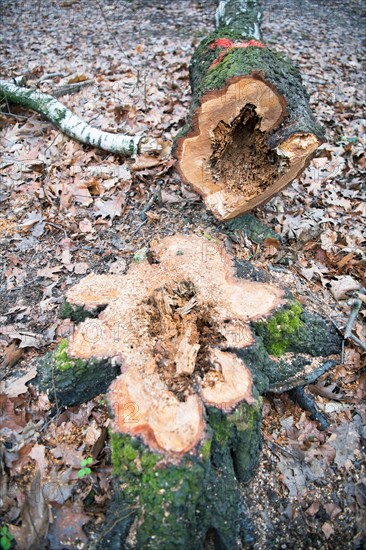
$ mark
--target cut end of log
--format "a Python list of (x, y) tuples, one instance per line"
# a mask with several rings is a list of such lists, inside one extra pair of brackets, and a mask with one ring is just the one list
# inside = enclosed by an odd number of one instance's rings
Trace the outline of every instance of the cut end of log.
[(155, 262), (151, 264), (146, 260), (132, 266), (126, 275), (88, 276), (67, 293), (69, 303), (91, 307), (99, 303), (108, 304), (97, 319), (89, 319), (79, 325), (69, 343), (69, 354), (84, 359), (95, 357), (117, 359), (121, 365), (122, 373), (111, 386), (109, 401), (114, 414), (114, 431), (140, 437), (149, 447), (169, 455), (180, 455), (197, 450), (198, 444), (205, 439), (206, 429), (204, 410), (207, 405), (229, 412), (242, 402), (253, 403), (251, 372), (244, 362), (227, 349), (244, 348), (255, 342), (248, 321), (268, 316), (282, 303), (283, 291), (273, 285), (236, 278), (231, 257), (217, 245), (200, 237), (178, 235), (154, 244), (151, 249)]
[(206, 205), (218, 219), (225, 220), (235, 217), (267, 201), (287, 185), (305, 168), (308, 161), (321, 142), (316, 135), (298, 133), (272, 148), (268, 143), (268, 138), (286, 116), (286, 101), (274, 86), (258, 75), (253, 75), (231, 78), (225, 89), (209, 92), (201, 99), (201, 105), (193, 115), (190, 132), (177, 140), (178, 169), (184, 181), (190, 184), (204, 199)]

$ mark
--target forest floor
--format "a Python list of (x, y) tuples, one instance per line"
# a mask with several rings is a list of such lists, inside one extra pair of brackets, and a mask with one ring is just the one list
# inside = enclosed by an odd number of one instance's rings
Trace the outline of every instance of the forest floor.
[[(347, 299), (358, 296), (365, 279), (364, 226), (366, 211), (362, 188), (365, 178), (366, 121), (362, 111), (365, 92), (361, 59), (364, 23), (360, 1), (290, 0), (264, 1), (263, 40), (299, 63), (317, 117), (327, 130), (327, 140), (305, 173), (287, 189), (253, 214), (277, 233), (278, 241), (269, 238), (259, 245), (241, 231), (230, 233), (207, 212), (198, 196), (180, 181), (170, 157), (125, 161), (70, 141), (37, 115), (2, 104), (0, 122), (2, 180), (0, 184), (0, 233), (1, 267), (0, 295), (1, 411), (1, 523), (13, 534), (18, 548), (41, 548), (37, 541), (46, 537), (45, 549), (87, 548), (101, 531), (110, 494), (111, 464), (107, 434), (108, 414), (102, 397), (55, 414), (47, 396), (24, 384), (34, 376), (36, 359), (55, 347), (70, 328), (58, 315), (66, 290), (88, 273), (124, 273), (132, 261), (144, 255), (152, 239), (179, 232), (200, 235), (223, 242), (236, 256), (270, 272), (275, 281), (290, 288), (303, 305), (331, 319), (341, 329), (351, 314)], [(0, 77), (24, 76), (30, 86), (56, 95), (64, 84), (92, 81), (76, 93), (61, 96), (60, 100), (98, 128), (135, 134), (139, 132), (172, 141), (184, 122), (191, 102), (187, 68), (194, 48), (213, 27), (216, 2), (200, 0), (111, 1), (83, 0), (1, 1), (2, 20)], [(361, 349), (348, 340), (338, 366), (314, 387), (318, 408), (328, 416), (330, 428), (322, 432), (303, 410), (284, 394), (265, 398), (262, 459), (256, 476), (242, 489), (251, 523), (243, 548), (365, 549), (366, 501), (365, 445), (366, 441), (366, 372)], [(353, 332), (365, 342), (364, 306)], [(91, 475), (80, 474), (82, 460), (92, 456)]]

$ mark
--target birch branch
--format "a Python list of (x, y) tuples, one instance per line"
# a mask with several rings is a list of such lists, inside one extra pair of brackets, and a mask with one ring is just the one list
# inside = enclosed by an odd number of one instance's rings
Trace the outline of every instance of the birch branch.
[(114, 154), (124, 156), (131, 156), (138, 153), (159, 153), (162, 148), (156, 139), (142, 136), (132, 136), (124, 134), (115, 134), (94, 128), (73, 113), (64, 105), (50, 95), (19, 86), (10, 82), (0, 79), (0, 100), (4, 99), (8, 102), (17, 104), (34, 111), (40, 114), (62, 132), (69, 137), (85, 145), (93, 146)]

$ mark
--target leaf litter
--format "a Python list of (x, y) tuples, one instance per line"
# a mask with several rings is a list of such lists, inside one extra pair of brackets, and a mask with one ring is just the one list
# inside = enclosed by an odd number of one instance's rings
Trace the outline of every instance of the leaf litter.
[[(42, 537), (50, 548), (87, 548), (105, 517), (111, 489), (111, 459), (107, 435), (109, 416), (102, 397), (64, 411), (54, 410), (47, 397), (28, 385), (35, 361), (73, 327), (57, 317), (66, 289), (90, 270), (96, 273), (122, 273), (143, 254), (147, 254), (150, 240), (177, 232), (194, 233), (224, 242), (233, 254), (269, 271), (274, 279), (290, 287), (301, 303), (345, 328), (351, 309), (347, 303), (365, 283), (365, 200), (362, 187), (366, 169), (360, 38), (359, 6), (353, 3), (332, 6), (311, 1), (263, 2), (265, 40), (298, 62), (317, 117), (327, 127), (328, 139), (302, 176), (286, 190), (254, 213), (276, 233), (261, 244), (240, 231), (224, 238), (221, 226), (203, 207), (197, 195), (180, 181), (166, 152), (186, 118), (190, 101), (188, 70), (190, 56), (200, 40), (212, 29), (216, 2), (144, 2), (143, 11), (130, 2), (100, 3), (73, 0), (60, 3), (9, 3), (3, 6), (4, 22), (2, 76), (9, 78), (22, 75), (30, 86), (59, 97), (78, 114), (102, 129), (133, 134), (147, 133), (170, 144), (160, 158), (140, 156), (130, 162), (83, 146), (67, 139), (37, 115), (14, 108), (11, 116), (1, 115), (2, 177), (0, 185), (0, 242), (2, 262), (0, 351), (2, 380), (0, 450), (4, 460), (1, 496), (4, 521), (20, 547), (39, 548)], [(242, 489), (252, 522), (253, 542), (248, 534), (248, 548), (363, 548), (366, 475), (364, 462), (366, 378), (363, 350), (346, 341), (343, 364), (312, 387), (319, 409), (329, 416), (330, 428), (324, 432), (285, 395), (265, 398), (263, 430), (264, 442), (260, 467), (254, 479)], [(78, 479), (81, 458), (94, 457), (90, 475)], [(361, 339), (365, 338), (361, 322), (365, 315), (365, 299), (353, 331)]]

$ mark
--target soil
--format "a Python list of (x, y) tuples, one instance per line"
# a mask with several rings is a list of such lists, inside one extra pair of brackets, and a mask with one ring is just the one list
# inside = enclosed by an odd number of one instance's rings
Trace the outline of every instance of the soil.
[[(340, 327), (345, 326), (350, 312), (346, 294), (334, 295), (333, 283), (349, 276), (356, 290), (365, 280), (362, 192), (365, 165), (364, 76), (362, 60), (364, 32), (362, 7), (359, 1), (284, 0), (276, 3), (263, 0), (263, 34), (266, 41), (299, 63), (315, 114), (328, 131), (328, 142), (303, 177), (261, 209), (255, 211), (256, 216), (274, 230), (277, 236), (256, 244), (245, 231), (230, 231), (207, 212), (199, 198), (181, 182), (170, 159), (150, 168), (140, 159), (140, 170), (127, 161), (72, 143), (33, 113), (1, 106), (0, 132), (3, 176), (0, 186), (0, 246), (2, 277), (0, 285), (0, 344), (3, 354), (0, 375), (6, 382), (27, 373), (35, 360), (56, 346), (66, 329), (58, 314), (66, 289), (89, 273), (124, 272), (129, 264), (146, 251), (151, 240), (176, 233), (195, 234), (223, 242), (230, 252), (269, 272), (273, 280), (288, 287), (306, 308), (328, 317)], [(188, 76), (189, 59), (200, 40), (212, 30), (216, 2), (199, 0), (109, 1), (87, 0), (58, 2), (6, 1), (1, 2), (3, 30), (0, 40), (3, 53), (0, 69), (3, 78), (27, 75), (31, 86), (49, 92), (75, 78), (91, 77), (94, 83), (77, 94), (59, 98), (78, 114), (104, 130), (144, 132), (172, 140), (183, 125), (189, 109), (190, 96)], [(316, 395), (317, 404), (327, 415), (331, 427), (323, 433), (288, 396), (268, 396), (264, 404), (262, 460), (256, 476), (244, 487), (246, 540), (237, 547), (259, 550), (285, 549), (360, 550), (365, 547), (365, 422), (366, 375), (361, 348), (347, 340), (343, 360), (323, 381), (328, 397)], [(52, 508), (52, 524), (39, 524), (39, 533), (48, 532), (45, 549), (67, 548), (87, 548), (98, 539), (105, 518), (111, 487), (110, 449), (107, 437), (108, 413), (102, 397), (78, 408), (62, 411), (51, 408), (46, 396), (19, 388), (19, 395), (2, 400), (1, 419), (11, 418), (0, 438), (4, 455), (1, 524), (10, 526), (19, 546), (25, 531), (33, 533), (19, 510), (26, 508), (29, 466), (38, 464), (44, 474), (42, 489)], [(93, 455), (92, 474), (78, 478), (81, 459)], [(353, 329), (360, 339), (365, 338), (360, 322)], [(37, 519), (38, 508), (32, 508), (32, 519)], [(66, 449), (63, 434), (70, 434)], [(127, 168), (121, 177), (116, 170)]]

